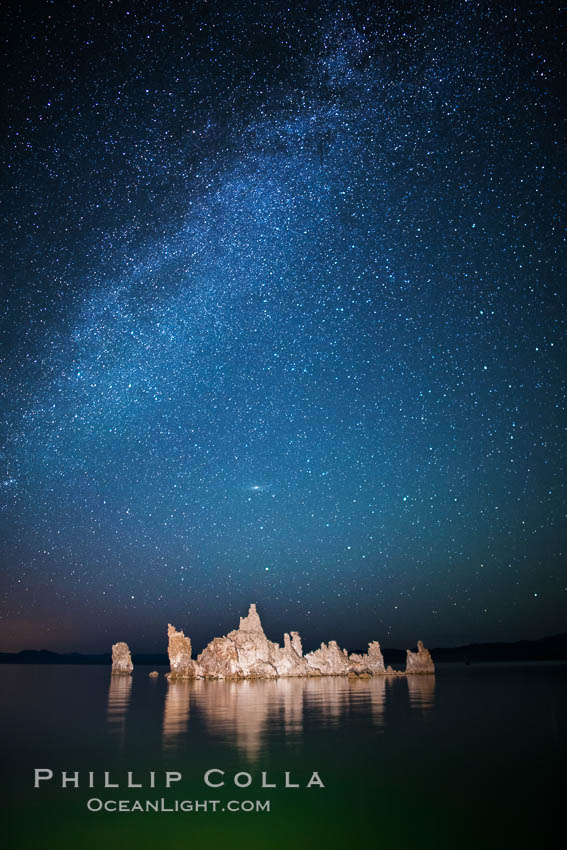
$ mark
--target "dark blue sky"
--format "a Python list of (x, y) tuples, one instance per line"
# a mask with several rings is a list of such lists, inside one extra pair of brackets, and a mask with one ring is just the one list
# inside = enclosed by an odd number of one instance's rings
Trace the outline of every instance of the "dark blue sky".
[(8, 16), (7, 144), (4, 149), (3, 277), (1, 514), (2, 604), (0, 647), (102, 650), (122, 638), (136, 651), (163, 649), (167, 622), (183, 627), (197, 645), (235, 626), (251, 600), (257, 602), (270, 638), (298, 628), (307, 648), (333, 637), (352, 650), (375, 638), (387, 646), (537, 637), (565, 629), (565, 240), (561, 225), (565, 126), (555, 6), (546, 2), (310, 3), (298, 8), (279, 2), (171, 2), (46, 2), (13, 6)]

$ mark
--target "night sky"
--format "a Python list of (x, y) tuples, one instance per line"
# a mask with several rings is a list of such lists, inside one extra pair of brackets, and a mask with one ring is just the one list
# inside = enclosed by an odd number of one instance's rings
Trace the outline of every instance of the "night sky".
[(167, 622), (185, 629), (197, 647), (234, 626), (255, 600), (269, 637), (280, 641), (284, 630), (299, 629), (307, 649), (334, 637), (351, 651), (376, 638), (385, 646), (440, 645), (537, 637), (565, 630), (565, 238), (562, 230), (565, 122), (559, 18), (553, 2), (327, 2), (111, 2), (34, 2), (8, 6), (2, 242), (2, 453), (0, 457), (1, 649), (108, 651), (112, 641), (126, 640), (134, 652), (165, 650)]

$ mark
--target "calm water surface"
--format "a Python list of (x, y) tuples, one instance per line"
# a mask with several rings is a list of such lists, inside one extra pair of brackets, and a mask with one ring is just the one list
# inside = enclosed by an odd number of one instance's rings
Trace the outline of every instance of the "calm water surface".
[[(8, 850), (46, 848), (227, 848), (374, 848), (378, 850), (555, 847), (563, 811), (557, 788), (565, 749), (566, 666), (554, 664), (474, 666), (440, 665), (436, 677), (360, 680), (337, 678), (268, 681), (167, 683), (162, 674), (157, 680), (148, 677), (149, 668), (137, 667), (132, 677), (110, 677), (109, 667), (6, 665), (2, 667), (1, 723), (3, 754), (2, 796), (4, 811), (3, 845)], [(88, 812), (87, 801), (92, 800), (163, 800), (169, 808), (175, 800), (218, 800), (217, 812), (114, 812)], [(228, 801), (270, 801), (270, 811), (226, 812)], [(213, 789), (204, 785), (203, 774), (212, 767), (224, 771), (225, 787)], [(34, 768), (52, 769), (55, 779), (33, 789)], [(61, 771), (79, 771), (80, 788), (61, 788)], [(162, 783), (166, 770), (180, 772), (184, 778), (167, 790)], [(238, 771), (252, 775), (250, 788), (237, 788), (231, 780)], [(326, 787), (304, 787), (315, 770)], [(126, 779), (129, 770), (142, 789), (127, 789)], [(103, 771), (121, 788), (103, 788)], [(261, 788), (262, 771), (277, 788)], [(300, 788), (284, 788), (285, 772)], [(88, 771), (94, 772), (95, 788), (88, 788)], [(156, 788), (149, 787), (151, 771), (156, 773)]]

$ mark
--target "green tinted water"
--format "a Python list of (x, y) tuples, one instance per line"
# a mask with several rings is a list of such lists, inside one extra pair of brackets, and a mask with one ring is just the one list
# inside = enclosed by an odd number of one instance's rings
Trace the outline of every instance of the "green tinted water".
[[(148, 677), (149, 668), (138, 667), (131, 678), (111, 677), (106, 667), (6, 665), (2, 668), (3, 806), (3, 845), (7, 850), (39, 848), (216, 848), (379, 848), (383, 850), (554, 847), (554, 825), (559, 822), (557, 781), (565, 742), (565, 666), (542, 665), (441, 666), (436, 677), (355, 681), (339, 678), (267, 681), (169, 683)], [(168, 809), (178, 801), (209, 801), (206, 811), (176, 812), (88, 811), (88, 807), (161, 800)], [(55, 778), (34, 789), (34, 769), (51, 770)], [(62, 788), (62, 772), (79, 772), (79, 787)], [(208, 769), (223, 770), (210, 778), (227, 783), (223, 787), (209, 788), (202, 778)], [(270, 811), (227, 811), (244, 803), (246, 808), (269, 802)], [(182, 780), (164, 788), (165, 771), (181, 773)], [(325, 787), (304, 787), (315, 771)], [(249, 787), (237, 788), (232, 777), (240, 771), (242, 783), (253, 777)], [(121, 788), (103, 788), (105, 770)], [(126, 788), (128, 770), (141, 788)], [(299, 788), (284, 788), (286, 771)], [(277, 788), (261, 788), (262, 774)], [(150, 787), (150, 772), (155, 772), (155, 789)], [(93, 788), (89, 788), (89, 771), (94, 773)]]

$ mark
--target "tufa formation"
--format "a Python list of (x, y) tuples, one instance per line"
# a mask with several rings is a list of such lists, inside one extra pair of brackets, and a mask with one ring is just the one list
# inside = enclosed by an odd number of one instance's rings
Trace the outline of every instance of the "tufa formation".
[(171, 674), (178, 678), (193, 678), (199, 674), (196, 668), (196, 663), (191, 658), (192, 650), (190, 637), (185, 637), (183, 631), (177, 631), (170, 623), (168, 626), (168, 654), (170, 662)]
[(408, 649), (406, 663), (406, 673), (411, 674), (427, 674), (434, 673), (434, 664), (429, 651), (424, 646), (422, 641), (418, 641), (417, 646), (418, 652), (414, 653)]
[(128, 675), (132, 673), (133, 669), (133, 665), (128, 645), (124, 642), (118, 642), (112, 646), (112, 674), (124, 674)]
[[(369, 677), (379, 675), (405, 675), (385, 666), (379, 643), (375, 641), (369, 643), (367, 654), (348, 654), (346, 649), (341, 649), (336, 642), (322, 643), (319, 649), (304, 655), (300, 636), (297, 632), (285, 633), (283, 647), (269, 640), (265, 635), (255, 604), (251, 604), (247, 616), (240, 619), (239, 627), (223, 637), (214, 638), (194, 661), (191, 657), (191, 640), (181, 631), (177, 631), (172, 625), (168, 625), (170, 671), (168, 679), (204, 678), (213, 679), (226, 679), (331, 676)], [(419, 640), (417, 654), (407, 650), (406, 674), (434, 674), (434, 665), (429, 652)]]

